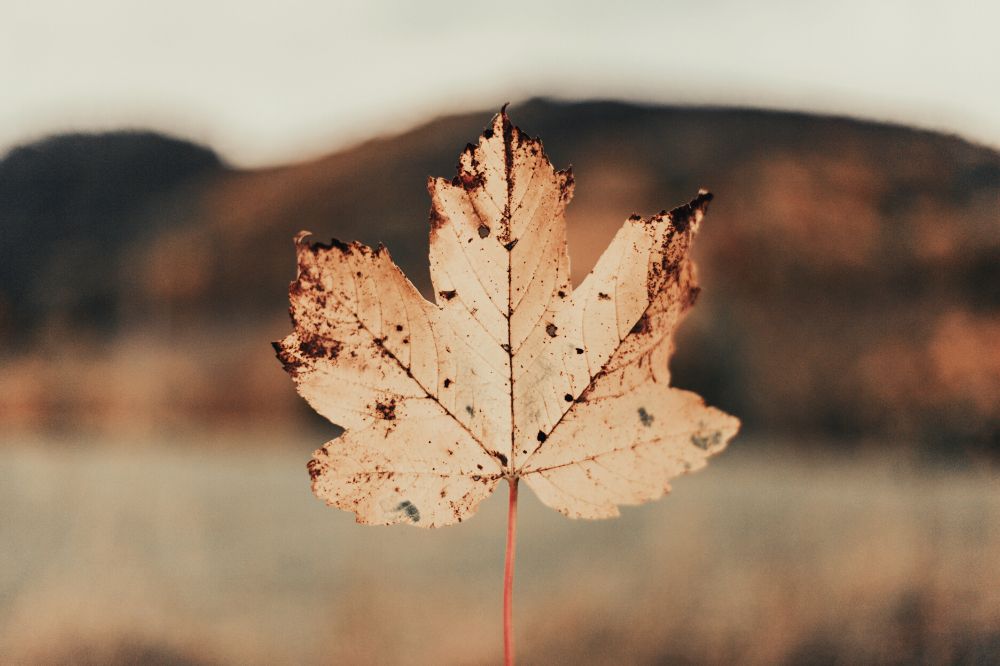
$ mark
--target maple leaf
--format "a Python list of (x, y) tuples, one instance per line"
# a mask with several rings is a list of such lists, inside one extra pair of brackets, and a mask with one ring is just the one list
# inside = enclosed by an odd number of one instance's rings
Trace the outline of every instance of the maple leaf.
[(425, 301), (380, 245), (375, 250), (358, 243), (308, 243), (306, 231), (297, 235), (298, 278), (289, 286), (294, 332), (274, 346), (302, 396), (322, 415), (345, 428), (344, 434), (318, 450), (309, 464), (313, 492), (328, 503), (355, 513), (359, 523), (408, 523), (429, 528), (463, 521), (502, 479), (524, 479), (544, 503), (571, 517), (601, 518), (618, 515), (618, 506), (646, 502), (669, 491), (668, 479), (704, 466), (706, 458), (722, 450), (740, 427), (737, 419), (704, 404), (698, 395), (670, 387), (668, 366), (676, 325), (699, 293), (689, 250), (711, 196), (704, 191), (684, 206), (646, 218), (633, 215), (623, 225), (590, 274), (576, 290), (571, 285), (564, 213), (574, 187), (571, 171), (555, 171), (538, 140), (524, 135), (501, 111), (475, 144), (466, 146), (454, 179), (429, 179), (431, 200), (430, 265), (436, 303)]

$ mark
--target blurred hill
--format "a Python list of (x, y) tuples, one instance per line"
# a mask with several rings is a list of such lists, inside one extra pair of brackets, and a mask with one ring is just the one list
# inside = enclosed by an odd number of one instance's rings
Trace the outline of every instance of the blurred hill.
[(182, 203), (177, 191), (195, 179), (221, 170), (221, 162), (212, 150), (148, 132), (121, 132), (95, 135), (74, 134), (58, 136), (12, 150), (0, 163), (0, 325), (7, 342), (26, 342), (40, 325), (62, 324), (105, 329), (115, 323), (120, 290), (117, 256), (123, 247), (141, 236), (177, 224), (177, 217), (163, 210)]
[[(741, 417), (751, 431), (761, 432), (1000, 450), (1000, 154), (949, 136), (851, 120), (761, 111), (655, 107), (599, 102), (569, 104), (536, 99), (510, 110), (515, 123), (543, 140), (556, 167), (573, 165), (578, 188), (568, 216), (575, 280), (583, 277), (627, 215), (675, 207), (706, 186), (717, 195), (697, 246), (704, 291), (679, 340), (674, 383)], [(301, 228), (329, 237), (384, 243), (418, 288), (428, 291), (426, 177), (453, 174), (458, 153), (490, 120), (486, 112), (444, 118), (310, 162), (256, 171), (228, 170), (210, 150), (151, 134), (58, 137), (13, 151), (0, 164), (0, 364), (0, 427), (62, 429), (134, 428), (152, 430), (287, 423), (309, 418), (267, 344), (288, 332), (286, 284), (295, 276), (292, 237)]]

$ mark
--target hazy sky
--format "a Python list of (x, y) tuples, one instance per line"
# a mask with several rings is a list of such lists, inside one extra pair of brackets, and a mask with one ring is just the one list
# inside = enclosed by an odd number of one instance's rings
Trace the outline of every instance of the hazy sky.
[(1000, 2), (839, 0), (835, 2), (726, 0), (660, 2), (511, 0), (487, 3), (183, 0), (0, 0), (0, 154), (11, 146), (56, 131), (129, 127), (152, 127), (211, 144), (237, 165), (259, 165), (316, 155), (376, 133), (404, 129), (438, 113), (486, 108), (540, 94), (562, 97), (612, 97), (657, 102), (744, 105), (840, 113), (942, 129), (1000, 148)]

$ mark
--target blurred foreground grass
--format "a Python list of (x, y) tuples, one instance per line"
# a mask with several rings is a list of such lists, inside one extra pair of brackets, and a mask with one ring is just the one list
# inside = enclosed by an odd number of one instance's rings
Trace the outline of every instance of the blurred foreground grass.
[[(349, 514), (326, 508), (310, 494), (304, 464), (317, 438), (283, 436), (302, 450), (238, 438), (207, 448), (176, 442), (83, 446), (24, 439), (0, 450), (0, 663), (493, 663), (501, 653), (499, 624), (506, 488), (492, 497), (469, 524), (434, 531), (356, 526)], [(520, 657), (526, 663), (984, 663), (1000, 659), (1000, 484), (995, 469), (957, 469), (855, 452), (822, 455), (741, 439), (702, 473), (677, 480), (671, 497), (645, 507), (625, 509), (621, 519), (594, 523), (569, 521), (522, 493), (515, 612)]]

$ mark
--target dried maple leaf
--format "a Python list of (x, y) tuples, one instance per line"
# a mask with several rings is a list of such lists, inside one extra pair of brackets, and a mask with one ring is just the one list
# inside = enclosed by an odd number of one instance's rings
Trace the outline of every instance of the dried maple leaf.
[(357, 243), (309, 244), (304, 231), (297, 237), (298, 277), (289, 289), (295, 331), (274, 347), (300, 392), (318, 412), (347, 430), (315, 453), (309, 465), (314, 493), (332, 505), (355, 512), (358, 522), (380, 524), (404, 522), (429, 528), (463, 521), (502, 479), (524, 479), (544, 503), (571, 517), (602, 518), (617, 515), (619, 505), (642, 503), (665, 494), (670, 478), (701, 467), (738, 431), (738, 420), (704, 404), (696, 394), (668, 387), (674, 328), (699, 293), (689, 250), (711, 196), (703, 191), (690, 204), (647, 218), (630, 216), (581, 286), (571, 288), (564, 211), (574, 189), (571, 171), (555, 171), (537, 140), (525, 135), (501, 111), (483, 133), (478, 144), (465, 147), (455, 179), (431, 179), (430, 264), (437, 304), (426, 301), (395, 265), (384, 247), (372, 249)]

